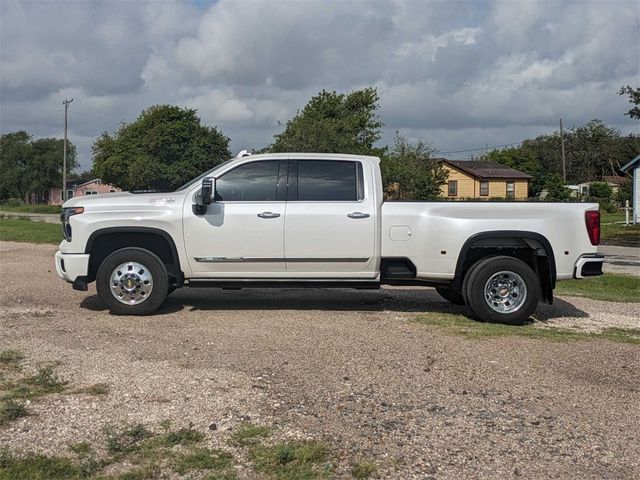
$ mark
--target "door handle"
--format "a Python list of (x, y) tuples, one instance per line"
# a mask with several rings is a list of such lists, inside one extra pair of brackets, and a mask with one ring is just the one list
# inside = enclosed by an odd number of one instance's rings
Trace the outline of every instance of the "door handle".
[(265, 219), (269, 219), (276, 218), (280, 217), (280, 214), (267, 211), (268, 212), (263, 212), (256, 215), (259, 217)]
[(361, 219), (370, 217), (370, 214), (366, 213), (358, 212), (354, 212), (347, 215), (350, 218), (357, 219)]

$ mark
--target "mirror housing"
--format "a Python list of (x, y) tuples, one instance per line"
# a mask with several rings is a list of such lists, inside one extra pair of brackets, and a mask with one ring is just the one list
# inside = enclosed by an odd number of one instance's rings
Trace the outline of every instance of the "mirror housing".
[(214, 185), (215, 179), (211, 177), (202, 179), (202, 183), (201, 196), (203, 205), (208, 205), (212, 203), (215, 194), (215, 190)]
[(202, 179), (202, 185), (200, 193), (196, 196), (196, 202), (193, 206), (193, 210), (195, 214), (200, 215), (205, 214), (207, 210), (207, 206), (211, 204), (214, 200), (215, 196), (215, 178), (211, 177)]

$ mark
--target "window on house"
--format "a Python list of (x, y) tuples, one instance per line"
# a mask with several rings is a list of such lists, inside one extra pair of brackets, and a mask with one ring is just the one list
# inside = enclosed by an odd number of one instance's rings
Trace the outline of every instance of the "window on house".
[(111, 189), (110, 188), (109, 193), (114, 193), (117, 191), (115, 189)]
[(489, 194), (489, 181), (481, 181), (480, 184), (480, 196), (488, 196)]
[(70, 199), (73, 198), (74, 194), (74, 191), (72, 190), (67, 190), (67, 192), (66, 199)]
[(453, 197), (457, 196), (458, 186), (458, 181), (456, 180), (452, 180), (448, 182), (448, 196)]
[(515, 186), (513, 181), (507, 181), (506, 184), (506, 198), (514, 198), (515, 196)]
[(96, 195), (99, 193), (96, 191), (87, 191), (86, 190), (85, 195)]

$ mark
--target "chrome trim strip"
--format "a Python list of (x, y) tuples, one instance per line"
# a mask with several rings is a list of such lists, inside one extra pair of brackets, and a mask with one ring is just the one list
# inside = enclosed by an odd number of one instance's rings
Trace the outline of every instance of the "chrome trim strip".
[(201, 263), (239, 263), (243, 262), (264, 263), (279, 263), (283, 262), (300, 263), (319, 263), (323, 262), (340, 263), (363, 263), (368, 262), (371, 258), (281, 258), (259, 257), (216, 257), (210, 256), (208, 257), (194, 257), (194, 261)]
[(369, 261), (369, 258), (286, 258), (286, 262), (297, 263), (315, 263), (324, 262), (347, 263), (364, 263)]

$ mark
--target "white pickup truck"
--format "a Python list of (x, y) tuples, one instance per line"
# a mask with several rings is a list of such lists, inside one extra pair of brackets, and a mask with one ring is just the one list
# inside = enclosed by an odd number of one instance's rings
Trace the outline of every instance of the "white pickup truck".
[(526, 321), (541, 300), (551, 303), (556, 280), (602, 275), (603, 256), (597, 254), (600, 220), (597, 203), (384, 202), (378, 157), (333, 154), (286, 154), (243, 155), (221, 164), (171, 193), (114, 193), (73, 198), (64, 203), (61, 218), (64, 237), (54, 258), (58, 275), (79, 290), (86, 290), (88, 283), (96, 281), (98, 295), (113, 314), (140, 315), (153, 313), (171, 292), (183, 286), (235, 289), (245, 287), (299, 287), (379, 288), (382, 284), (432, 286), (446, 299), (457, 304), (466, 304), (478, 320), (517, 324)]

